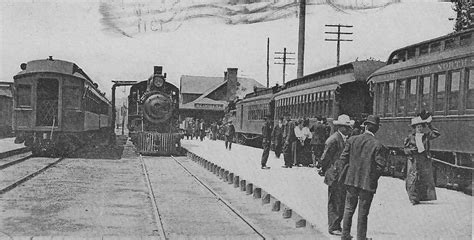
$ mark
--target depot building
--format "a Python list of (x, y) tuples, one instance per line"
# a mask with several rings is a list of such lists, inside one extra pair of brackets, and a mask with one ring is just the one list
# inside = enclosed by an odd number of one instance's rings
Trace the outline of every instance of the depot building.
[(220, 120), (224, 117), (227, 107), (229, 103), (243, 98), (247, 94), (254, 91), (255, 88), (262, 88), (263, 86), (255, 80), (250, 78), (237, 77), (238, 69), (236, 68), (228, 68), (223, 77), (192, 76), (188, 75), (182, 75), (180, 79), (180, 115), (181, 121), (187, 118), (200, 119), (204, 119), (207, 123)]

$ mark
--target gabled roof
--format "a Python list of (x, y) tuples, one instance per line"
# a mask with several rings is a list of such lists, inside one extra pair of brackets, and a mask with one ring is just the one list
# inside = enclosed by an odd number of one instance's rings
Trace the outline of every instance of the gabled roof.
[[(180, 79), (180, 90), (181, 94), (201, 94), (208, 95), (221, 86), (225, 83), (224, 77), (212, 77), (198, 76), (182, 75)], [(253, 79), (249, 78), (238, 77), (238, 82), (241, 84), (237, 90), (237, 96), (242, 98), (248, 93), (252, 91), (254, 86), (263, 87), (263, 85)]]
[(202, 94), (211, 87), (224, 82), (224, 77), (214, 77), (196, 76), (182, 75), (180, 79), (180, 92), (183, 94)]

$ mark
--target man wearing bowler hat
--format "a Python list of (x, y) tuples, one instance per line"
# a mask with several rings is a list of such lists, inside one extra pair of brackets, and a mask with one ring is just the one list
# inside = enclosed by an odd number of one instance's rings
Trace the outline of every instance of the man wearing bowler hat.
[(352, 129), (351, 127), (355, 122), (347, 115), (343, 114), (338, 117), (338, 119), (333, 121), (333, 124), (335, 128), (335, 132), (326, 140), (324, 150), (320, 160), (321, 169), (319, 174), (324, 175), (324, 183), (328, 185), (328, 232), (332, 235), (341, 235), (342, 233), (341, 222), (343, 218), (344, 210), (345, 196), (346, 192), (344, 184), (338, 182), (338, 178), (339, 174), (338, 169), (336, 169), (334, 165), (339, 158), (344, 148), (346, 140), (347, 140)]
[(342, 232), (342, 239), (352, 239), (350, 235), (352, 223), (352, 217), (359, 202), (357, 233), (357, 240), (366, 240), (368, 216), (372, 200), (377, 188), (378, 179), (388, 166), (387, 157), (388, 150), (375, 138), (375, 134), (378, 130), (380, 126), (380, 118), (370, 114), (364, 123), (365, 127), (365, 132), (359, 135), (349, 138), (341, 155), (340, 160), (341, 164), (337, 166), (346, 166), (343, 171), (346, 175), (339, 178), (346, 186), (346, 196)]

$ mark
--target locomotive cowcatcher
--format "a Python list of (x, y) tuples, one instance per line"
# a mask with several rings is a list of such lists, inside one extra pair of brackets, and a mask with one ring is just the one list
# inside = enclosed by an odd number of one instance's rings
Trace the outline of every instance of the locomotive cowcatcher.
[(107, 142), (110, 134), (112, 108), (110, 103), (99, 89), (97, 84), (92, 81), (82, 69), (72, 62), (54, 59), (50, 56), (47, 60), (36, 60), (21, 64), (21, 70), (14, 78), (14, 97), (13, 128), (17, 137), (15, 141), (29, 146), (34, 154), (51, 156), (64, 155), (71, 152), (86, 143)]
[(179, 114), (178, 110), (179, 104), (179, 89), (172, 84), (166, 81), (166, 74), (162, 74), (162, 66), (155, 66), (153, 75), (146, 80), (132, 85), (128, 99), (128, 123), (129, 135), (140, 153), (150, 155), (160, 155), (179, 154), (181, 150), (180, 145), (180, 138), (178, 124)]

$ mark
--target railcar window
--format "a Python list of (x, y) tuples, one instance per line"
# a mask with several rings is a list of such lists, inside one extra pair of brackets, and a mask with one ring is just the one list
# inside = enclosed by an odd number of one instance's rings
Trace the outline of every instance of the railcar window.
[(16, 87), (17, 97), (17, 107), (30, 107), (31, 105), (31, 86), (29, 85), (19, 85)]
[(460, 38), (460, 45), (462, 46), (466, 45), (470, 45), (472, 40), (471, 36), (473, 35), (469, 33), (470, 34), (461, 35)]
[(450, 49), (455, 47), (455, 39), (453, 38), (454, 39), (449, 39), (445, 41), (445, 49)]
[(449, 110), (457, 110), (459, 105), (459, 101), (460, 83), (460, 71), (454, 71), (451, 73), (450, 84), (450, 89), (448, 101)]
[(63, 91), (64, 99), (64, 104), (66, 108), (73, 108), (77, 109), (80, 108), (82, 94), (79, 87), (64, 87), (64, 93)]
[(410, 48), (412, 49), (408, 49), (407, 54), (407, 59), (411, 59), (411, 58), (415, 57), (416, 51), (416, 49), (414, 48)]
[(399, 80), (397, 83), (397, 93), (398, 95), (396, 101), (397, 101), (396, 106), (397, 104), (397, 114), (400, 116), (404, 115), (405, 111), (406, 97), (406, 80)]
[(408, 100), (407, 108), (407, 112), (410, 113), (414, 113), (416, 110), (417, 88), (416, 90), (417, 85), (417, 81), (416, 78), (412, 78), (414, 79), (408, 79), (407, 81), (408, 93), (407, 102)]
[(429, 46), (427, 45), (422, 45), (424, 46), (420, 46), (419, 51), (419, 55), (422, 56), (420, 55), (424, 55), (428, 54), (428, 52)]
[(430, 76), (425, 76), (421, 77), (422, 88), (421, 107), (422, 110), (431, 111), (431, 96), (430, 94), (431, 80)]
[(394, 102), (394, 83), (395, 82), (391, 81), (386, 85), (386, 95), (384, 109), (385, 107), (384, 111), (386, 114), (386, 116), (392, 116), (393, 110), (392, 106)]
[(441, 47), (441, 46), (440, 42), (436, 42), (436, 43), (431, 44), (430, 51), (431, 53), (438, 52), (440, 51)]
[(376, 112), (380, 115), (383, 115), (383, 108), (384, 100), (383, 102), (384, 96), (384, 83), (380, 83), (376, 85), (377, 93), (376, 99), (377, 103), (377, 108)]
[(332, 111), (333, 107), (332, 109), (333, 99), (333, 91), (328, 91), (328, 112), (329, 116), (332, 115)]
[(445, 74), (439, 74), (435, 75), (435, 88), (433, 89), (436, 89), (435, 96), (435, 111), (444, 111), (445, 103), (444, 98), (445, 100), (445, 92), (446, 78)]
[(466, 92), (466, 108), (469, 109), (474, 109), (474, 69), (469, 69), (466, 87), (467, 91)]

